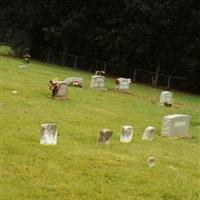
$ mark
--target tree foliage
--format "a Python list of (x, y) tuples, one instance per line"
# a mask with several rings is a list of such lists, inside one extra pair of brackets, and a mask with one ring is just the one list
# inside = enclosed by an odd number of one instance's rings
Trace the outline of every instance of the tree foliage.
[(190, 78), (195, 79), (199, 79), (200, 73), (200, 4), (199, 0), (180, 0), (176, 1), (170, 0), (101, 0), (79, 0), (75, 1), (69, 0), (42, 0), (44, 1), (31, 0), (27, 1), (23, 0), (4, 0), (1, 4), (1, 37), (4, 42), (10, 41), (16, 49), (30, 48), (32, 56), (36, 58), (53, 55), (57, 52), (71, 53), (89, 58), (94, 58), (113, 62), (123, 66), (124, 70), (128, 72), (132, 68), (141, 68)]

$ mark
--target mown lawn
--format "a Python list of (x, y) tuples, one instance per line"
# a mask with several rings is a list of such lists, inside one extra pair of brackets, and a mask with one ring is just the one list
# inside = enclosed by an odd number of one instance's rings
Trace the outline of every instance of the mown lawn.
[[(200, 196), (200, 148), (199, 144), (200, 134), (200, 97), (174, 91), (175, 106), (171, 108), (161, 107), (156, 104), (159, 100), (160, 90), (136, 84), (131, 85), (130, 94), (117, 93), (113, 90), (115, 81), (106, 77), (107, 92), (97, 92), (89, 88), (91, 74), (69, 68), (32, 61), (26, 69), (20, 69), (18, 65), (24, 65), (23, 61), (18, 59), (0, 56), (1, 87), (1, 100), (0, 104), (1, 122), (1, 200), (45, 200), (69, 200), (150, 200), (198, 200)], [(163, 115), (176, 113), (191, 115), (190, 131), (192, 139), (168, 139), (160, 136)], [(61, 80), (70, 76), (79, 76), (84, 78), (84, 88), (69, 87), (69, 93), (70, 101), (62, 101), (52, 100), (48, 85), (49, 80), (55, 78)], [(59, 133), (58, 142), (56, 146), (39, 145), (40, 125), (48, 122), (55, 122)], [(134, 140), (129, 144), (120, 143), (119, 138), (122, 125), (134, 125)], [(114, 133), (111, 145), (97, 145), (97, 135), (103, 127), (112, 129)], [(156, 134), (153, 141), (141, 141), (143, 130), (150, 125), (156, 126)], [(155, 167), (151, 168), (147, 166), (146, 161), (149, 156), (153, 156), (157, 159)], [(17, 90), (18, 94), (12, 94), (13, 90)]]

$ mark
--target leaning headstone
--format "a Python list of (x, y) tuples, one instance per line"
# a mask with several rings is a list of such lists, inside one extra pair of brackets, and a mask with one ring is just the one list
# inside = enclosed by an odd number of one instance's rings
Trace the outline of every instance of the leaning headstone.
[(131, 142), (132, 141), (133, 133), (133, 126), (123, 126), (122, 128), (122, 132), (120, 138), (120, 142), (127, 143)]
[(90, 83), (90, 87), (95, 89), (98, 90), (105, 91), (106, 90), (105, 85), (105, 77), (104, 76), (96, 75), (94, 76), (92, 76), (91, 79)]
[(180, 114), (173, 114), (175, 115), (170, 115), (164, 116), (163, 121), (163, 123), (161, 133), (162, 136), (171, 137), (181, 137), (179, 138), (186, 137), (190, 137), (189, 133), (188, 135), (189, 125), (190, 117), (188, 115)]
[(42, 124), (41, 127), (40, 143), (41, 144), (57, 144), (57, 133), (56, 124)]
[(173, 93), (168, 91), (163, 91), (162, 93), (161, 91), (160, 98), (160, 102), (158, 102), (162, 105), (172, 105), (173, 103), (173, 98), (172, 100)]
[(115, 80), (116, 85), (115, 89), (121, 91), (125, 91), (129, 90), (129, 84), (131, 83), (131, 79), (123, 78), (119, 78)]
[(98, 143), (105, 144), (110, 144), (111, 142), (113, 131), (110, 129), (104, 129), (100, 131), (98, 139)]
[(83, 78), (79, 77), (70, 77), (68, 78), (67, 78), (63, 81), (66, 82), (70, 87), (70, 85), (75, 86), (82, 87), (83, 85)]
[(156, 128), (152, 126), (148, 126), (144, 131), (142, 138), (144, 140), (153, 140), (155, 129)]

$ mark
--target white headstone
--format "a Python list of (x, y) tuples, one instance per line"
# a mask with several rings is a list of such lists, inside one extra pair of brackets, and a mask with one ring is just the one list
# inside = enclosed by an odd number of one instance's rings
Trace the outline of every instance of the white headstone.
[(173, 102), (173, 98), (172, 100), (173, 93), (168, 91), (163, 91), (162, 93), (161, 91), (160, 98), (160, 102), (159, 103), (163, 105), (166, 103), (167, 104), (172, 104)]
[(103, 90), (107, 89), (105, 87), (104, 81), (105, 83), (105, 77), (104, 76), (94, 75), (96, 76), (92, 76), (91, 79), (90, 83), (90, 87), (96, 89)]
[(131, 142), (132, 141), (133, 133), (133, 126), (123, 126), (122, 128), (122, 132), (120, 138), (120, 142), (127, 143)]
[(148, 126), (150, 127), (147, 127), (144, 131), (142, 138), (144, 140), (153, 140), (155, 129), (156, 128), (152, 126)]
[(178, 114), (173, 114), (175, 115), (170, 115), (164, 116), (163, 121), (163, 123), (161, 133), (162, 136), (171, 137), (189, 137), (188, 131), (189, 129), (189, 125), (190, 117), (188, 115)]
[(111, 142), (113, 131), (110, 129), (104, 129), (100, 131), (98, 139), (98, 142), (102, 144), (110, 144)]
[(67, 83), (65, 82), (60, 82), (59, 85), (59, 89), (56, 95), (56, 97), (62, 98), (66, 98), (67, 96)]
[(116, 89), (120, 91), (124, 91), (129, 90), (129, 84), (131, 83), (131, 79), (123, 78), (118, 78), (117, 81)]
[(41, 144), (53, 144), (51, 145), (57, 144), (57, 135), (56, 124), (42, 124), (41, 127), (40, 143)]

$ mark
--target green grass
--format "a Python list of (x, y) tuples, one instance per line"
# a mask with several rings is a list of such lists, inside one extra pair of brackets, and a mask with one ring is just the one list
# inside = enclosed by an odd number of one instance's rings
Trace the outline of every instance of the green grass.
[[(199, 137), (200, 129), (200, 97), (174, 91), (176, 106), (170, 108), (162, 107), (155, 104), (159, 101), (160, 90), (132, 83), (130, 90), (132, 94), (117, 93), (113, 91), (114, 81), (106, 77), (107, 92), (97, 92), (89, 88), (89, 84), (91, 75), (82, 71), (75, 71), (69, 68), (32, 61), (26, 69), (20, 69), (18, 65), (24, 65), (22, 60), (1, 56), (0, 60), (1, 84), (1, 102), (0, 106), (1, 118), (1, 144), (2, 166), (0, 171), (1, 175), (1, 200), (45, 200), (66, 200), (146, 200), (198, 200), (200, 196), (200, 159)], [(190, 129), (191, 139), (168, 139), (160, 136), (163, 115), (176, 113), (191, 115), (191, 124)], [(69, 87), (69, 93), (70, 101), (64, 101), (52, 100), (47, 81), (56, 77), (60, 80), (70, 76), (79, 76), (84, 78), (84, 88)], [(45, 146), (39, 144), (40, 130), (41, 123), (52, 122), (57, 124), (59, 134), (57, 146)], [(119, 142), (121, 127), (126, 124), (133, 125), (135, 133), (133, 142), (129, 144), (123, 144)], [(111, 145), (97, 145), (97, 135), (103, 127), (112, 129), (114, 133)], [(152, 142), (140, 140), (144, 129), (150, 125), (156, 126), (155, 138)], [(155, 156), (157, 165), (152, 169), (147, 166), (146, 161), (149, 156)], [(13, 95), (13, 89), (19, 92)]]
[(10, 46), (4, 45), (0, 45), (0, 55), (13, 55), (13, 52)]

